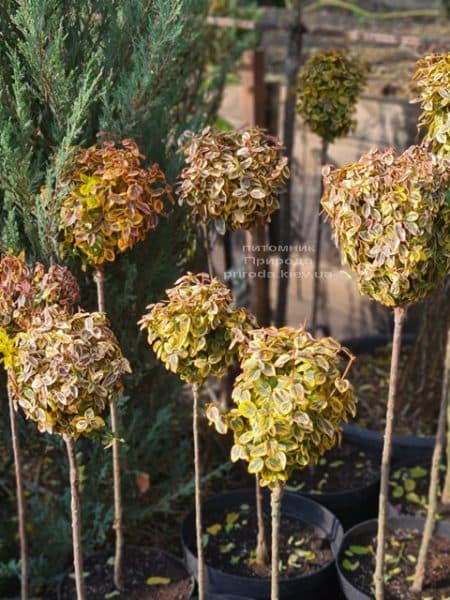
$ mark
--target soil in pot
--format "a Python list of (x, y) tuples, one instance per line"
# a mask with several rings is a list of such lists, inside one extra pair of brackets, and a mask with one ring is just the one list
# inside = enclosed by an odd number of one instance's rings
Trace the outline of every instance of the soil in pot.
[(338, 492), (366, 487), (371, 484), (379, 478), (379, 458), (344, 442), (342, 446), (333, 448), (322, 457), (317, 465), (312, 465), (304, 469), (293, 473), (286, 488), (290, 491), (320, 494)]
[[(208, 565), (228, 574), (246, 577), (270, 577), (270, 559), (268, 568), (258, 569), (254, 564), (257, 529), (256, 511), (247, 504), (240, 504), (239, 510), (226, 513), (219, 511), (210, 511), (205, 519), (205, 558)], [(319, 569), (333, 558), (329, 543), (325, 536), (313, 528), (297, 519), (282, 515), (280, 530), (280, 552), (281, 574), (282, 578), (296, 577), (313, 573)], [(271, 527), (270, 516), (265, 514), (265, 526), (267, 534), (270, 534)], [(270, 535), (268, 535), (268, 545), (270, 549)]]
[[(113, 558), (111, 553), (99, 553), (85, 559), (84, 564), (86, 591), (88, 600), (106, 600), (110, 599), (119, 600), (186, 600), (192, 593), (192, 581), (181, 562), (165, 552), (151, 548), (127, 546), (124, 550), (124, 574), (125, 590), (118, 594), (113, 583)], [(74, 600), (76, 596), (73, 574), (69, 574), (62, 582), (58, 598), (62, 600)]]
[[(445, 600), (450, 597), (450, 540), (438, 536), (434, 536), (430, 545), (426, 573), (424, 589), (422, 593), (414, 593), (410, 590), (421, 539), (421, 534), (417, 529), (391, 528), (387, 539), (385, 600)], [(372, 582), (375, 562), (376, 534), (363, 533), (355, 534), (350, 543), (341, 554), (340, 561), (340, 567), (347, 580), (354, 586), (369, 597), (373, 597), (373, 586)]]
[[(384, 344), (367, 353), (357, 354), (357, 358), (349, 374), (349, 378), (353, 385), (359, 401), (356, 420), (352, 423), (359, 427), (384, 433), (389, 381), (389, 373), (392, 345)], [(408, 381), (402, 381), (402, 373), (406, 373), (406, 367), (412, 356), (413, 346), (405, 343), (402, 348), (399, 370), (401, 383), (397, 405), (404, 407), (395, 416), (395, 433), (399, 435), (430, 436), (435, 435), (437, 414), (439, 407), (439, 385), (434, 389), (427, 388), (420, 391), (411, 388)], [(411, 397), (415, 398), (412, 407), (409, 401)], [(436, 408), (430, 415), (430, 407)], [(421, 397), (416, 397), (419, 392)]]
[[(400, 466), (394, 467), (391, 471), (389, 486), (389, 502), (398, 514), (422, 517), (426, 517), (430, 474), (430, 466), (420, 465), (412, 466)], [(450, 519), (450, 506), (442, 506), (439, 506), (438, 518)], [(440, 471), (440, 481), (442, 486), (445, 476), (445, 466), (442, 465)], [(437, 496), (440, 497), (440, 489)]]

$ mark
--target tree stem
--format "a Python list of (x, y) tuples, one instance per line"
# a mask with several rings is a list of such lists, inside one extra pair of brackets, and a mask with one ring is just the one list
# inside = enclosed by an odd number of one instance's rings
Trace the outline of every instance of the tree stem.
[(447, 333), (446, 355), (445, 359), (443, 381), (443, 395), (445, 395), (446, 402), (447, 424), (447, 462), (446, 473), (442, 496), (442, 503), (447, 505), (450, 504), (450, 380), (449, 382), (450, 376), (450, 328)]
[(83, 571), (83, 561), (81, 539), (81, 514), (79, 489), (78, 472), (74, 440), (69, 436), (64, 436), (64, 440), (66, 444), (70, 473), (71, 503), (72, 525), (73, 549), (75, 580), (76, 584), (77, 600), (85, 600), (86, 596)]
[(435, 445), (433, 453), (428, 494), (428, 505), (426, 518), (413, 581), (412, 590), (415, 592), (422, 592), (425, 574), (426, 561), (429, 545), (432, 537), (435, 521), (435, 517), (437, 509), (437, 500), (439, 481), (439, 472), (445, 443), (446, 425), (446, 413), (449, 388), (450, 354), (450, 335), (447, 336), (445, 367), (442, 388), (442, 392)]
[(278, 482), (276, 487), (271, 492), (272, 542), (271, 540), (272, 548), (271, 581), (271, 600), (279, 600), (279, 535), (281, 511), (281, 502), (284, 489), (282, 483)]
[(12, 397), (8, 385), (8, 395), (11, 435), (14, 458), (16, 485), (18, 524), (20, 547), (21, 581), (21, 600), (28, 600), (28, 554), (26, 528), (26, 505), (24, 491), (20, 444), (18, 426)]
[(374, 577), (375, 589), (375, 596), (376, 600), (384, 600), (384, 580), (383, 576), (385, 551), (386, 524), (388, 492), (392, 446), (394, 414), (398, 383), (398, 370), (401, 346), (402, 330), (407, 308), (397, 306), (394, 310), (394, 330), (390, 372), (388, 400), (387, 404), (386, 421), (382, 458), (379, 503), (378, 526), (376, 557), (376, 565)]
[(198, 572), (197, 570), (198, 593), (199, 600), (204, 600), (205, 596), (205, 570), (203, 544), (202, 535), (203, 531), (202, 526), (201, 486), (200, 460), (199, 441), (199, 426), (198, 428), (199, 412), (198, 385), (192, 384), (193, 400), (193, 430), (194, 452), (195, 484), (195, 511), (196, 533), (197, 556)]
[[(317, 318), (320, 289), (320, 273), (321, 251), (322, 229), (322, 225), (321, 206), (320, 202), (323, 194), (323, 179), (321, 174), (320, 181), (320, 191), (316, 219), (316, 226), (315, 245), (313, 279), (313, 295), (312, 302), (311, 325), (311, 330), (313, 335), (315, 334), (317, 327)], [(322, 138), (321, 143), (321, 152), (320, 163), (321, 169), (327, 163), (328, 142)]]
[(208, 231), (207, 225), (203, 222), (201, 226), (204, 240), (204, 246), (207, 259), (208, 271), (211, 279), (213, 278), (214, 274), (213, 264), (212, 259), (212, 251)]
[(257, 523), (257, 535), (256, 558), (256, 564), (260, 567), (265, 567), (268, 563), (268, 555), (265, 530), (263, 506), (262, 497), (262, 493), (258, 474), (257, 473), (255, 478), (256, 490), (256, 501)]
[[(112, 452), (113, 480), (114, 504), (114, 522), (113, 526), (115, 533), (114, 586), (119, 590), (123, 590), (124, 585), (123, 580), (123, 575), (122, 560), (124, 540), (123, 531), (123, 510), (121, 480), (121, 473), (119, 423), (118, 409), (116, 399), (113, 399), (110, 404), (111, 430), (113, 435)], [(97, 288), (98, 311), (104, 313), (105, 311), (104, 272), (100, 267), (96, 267), (94, 278)]]

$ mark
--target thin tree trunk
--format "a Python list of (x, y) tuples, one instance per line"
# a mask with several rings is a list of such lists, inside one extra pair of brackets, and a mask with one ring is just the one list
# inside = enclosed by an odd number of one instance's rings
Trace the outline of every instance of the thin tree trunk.
[(447, 424), (447, 465), (442, 497), (442, 503), (447, 505), (450, 504), (450, 384), (449, 380), (450, 376), (450, 328), (447, 333), (447, 337), (446, 354), (444, 370), (444, 379), (443, 390), (446, 383), (446, 402)]
[[(317, 318), (320, 289), (320, 273), (321, 251), (322, 229), (322, 225), (321, 206), (320, 201), (323, 194), (323, 179), (321, 174), (320, 179), (320, 190), (316, 219), (315, 251), (314, 256), (313, 285), (312, 311), (311, 316), (311, 326), (312, 334), (315, 334), (317, 327)], [(321, 142), (320, 171), (326, 163), (328, 150), (328, 142), (322, 138)]]
[(209, 238), (208, 229), (206, 224), (202, 223), (201, 227), (204, 240), (204, 246), (207, 259), (208, 271), (211, 279), (213, 278), (214, 274), (213, 264), (212, 259), (212, 250)]
[(79, 489), (78, 472), (74, 440), (69, 436), (64, 437), (66, 445), (69, 464), (70, 474), (71, 502), (72, 526), (73, 548), (73, 554), (77, 600), (85, 600), (86, 596), (83, 571), (83, 561), (81, 539), (81, 519), (80, 496)]
[(256, 493), (256, 501), (257, 523), (257, 535), (256, 558), (256, 565), (260, 567), (265, 567), (268, 563), (268, 555), (266, 538), (263, 507), (261, 486), (260, 485), (259, 476), (255, 475)]
[[(114, 571), (114, 584), (118, 590), (123, 590), (123, 577), (122, 560), (124, 540), (123, 537), (123, 505), (122, 500), (121, 477), (119, 422), (117, 402), (114, 398), (110, 405), (111, 429), (114, 437), (112, 445), (113, 485), (114, 499), (114, 522), (113, 527), (115, 531), (115, 548)], [(97, 287), (97, 292), (98, 308), (99, 312), (105, 313), (104, 272), (99, 266), (96, 270), (94, 277)]]
[(281, 502), (284, 489), (282, 484), (279, 481), (277, 485), (271, 492), (272, 534), (272, 548), (271, 571), (271, 600), (279, 600), (279, 535), (281, 511)]
[(401, 345), (402, 329), (404, 320), (406, 313), (406, 308), (397, 306), (394, 310), (394, 330), (392, 352), (390, 368), (389, 390), (387, 406), (386, 421), (382, 458), (379, 503), (378, 526), (376, 557), (376, 565), (374, 577), (375, 589), (375, 596), (376, 600), (384, 600), (384, 583), (383, 578), (385, 551), (386, 524), (388, 492), (392, 446), (394, 414), (398, 380), (398, 370)]
[(16, 484), (17, 508), (20, 549), (21, 579), (21, 600), (28, 600), (28, 554), (26, 528), (26, 507), (22, 471), (20, 443), (18, 428), (12, 397), (8, 385), (8, 394), (11, 434), (12, 445), (13, 449)]
[(416, 592), (421, 592), (423, 587), (428, 549), (432, 537), (437, 509), (437, 500), (439, 481), (439, 472), (444, 449), (446, 433), (446, 417), (447, 401), (449, 394), (450, 349), (450, 334), (447, 338), (445, 368), (442, 389), (442, 395), (436, 437), (436, 441), (433, 454), (430, 477), (430, 482), (428, 494), (428, 505), (426, 518), (413, 581), (412, 590)]
[(199, 414), (199, 409), (198, 386), (195, 384), (192, 385), (193, 397), (193, 430), (194, 452), (195, 484), (195, 511), (196, 533), (197, 556), (198, 572), (197, 570), (198, 593), (199, 600), (204, 600), (205, 596), (205, 571), (202, 532), (203, 534), (202, 521), (201, 490), (200, 455), (199, 444), (199, 430), (198, 426)]
[[(296, 92), (298, 73), (301, 65), (302, 37), (304, 30), (301, 18), (303, 0), (294, 0), (292, 7), (296, 14), (296, 27), (291, 31), (288, 55), (286, 95), (284, 106), (283, 141), (285, 148), (285, 154), (288, 159), (288, 165), (292, 172), (295, 130)], [(290, 255), (291, 231), (291, 199), (293, 191), (292, 175), (287, 184), (286, 192), (282, 195), (279, 215), (280, 227), (279, 243), (282, 249), (280, 252), (281, 266), (286, 265)], [(288, 292), (289, 277), (279, 277), (276, 317), (276, 324), (279, 328), (285, 324)]]

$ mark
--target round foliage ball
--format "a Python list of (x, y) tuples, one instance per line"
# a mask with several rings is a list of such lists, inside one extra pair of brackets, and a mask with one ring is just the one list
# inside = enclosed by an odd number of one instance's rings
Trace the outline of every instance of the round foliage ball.
[(101, 313), (78, 312), (72, 315), (54, 306), (44, 309), (41, 315), (35, 316), (29, 328), (16, 336), (11, 368), (8, 373), (10, 389), (16, 404), (21, 407), (27, 418), (36, 421), (39, 431), (70, 436), (74, 438), (92, 433), (105, 425), (101, 415), (108, 404), (119, 395), (122, 389), (122, 375), (131, 371), (128, 362), (123, 356), (115, 336), (109, 327), (105, 316)]
[(423, 57), (418, 61), (414, 79), (418, 88), (422, 112), (420, 117), (419, 126), (425, 130), (425, 140), (431, 143), (434, 152), (441, 153), (450, 159), (450, 52), (440, 54), (433, 54)]
[(225, 230), (249, 229), (255, 225), (258, 220), (268, 221), (272, 213), (279, 208), (279, 196), (289, 175), (287, 164), (287, 158), (282, 155), (282, 146), (279, 140), (269, 135), (262, 129), (258, 128), (242, 131), (215, 131), (208, 127), (199, 134), (189, 137), (183, 149), (187, 165), (181, 173), (181, 183), (178, 189), (178, 195), (180, 203), (188, 206), (194, 218), (201, 222), (214, 221), (219, 232), (224, 233)]
[(393, 149), (369, 152), (356, 163), (338, 169), (328, 166), (324, 168), (325, 191), (321, 204), (331, 221), (335, 241), (341, 248), (343, 259), (357, 275), (360, 291), (381, 303), (391, 307), (404, 306), (421, 300), (433, 290), (439, 280), (450, 270), (450, 206), (448, 200), (448, 191), (450, 180), (450, 162), (441, 157), (430, 154), (424, 146), (412, 146), (399, 156)]
[(229, 429), (233, 430), (234, 442), (231, 452), (232, 462), (242, 459), (248, 462), (248, 471), (259, 475), (261, 485), (273, 487), (279, 482), (287, 481), (292, 471), (318, 461), (321, 455), (340, 441), (342, 422), (355, 413), (356, 402), (351, 385), (341, 371), (344, 364), (342, 348), (338, 342), (332, 338), (315, 339), (303, 329), (269, 327), (250, 331), (247, 343), (241, 346), (241, 372), (236, 381), (232, 395), (235, 406), (225, 415), (221, 415), (217, 406), (211, 404), (207, 410), (207, 416), (219, 432), (224, 433)]
[(146, 170), (141, 164), (143, 157), (134, 141), (124, 139), (118, 146), (113, 142), (105, 142), (102, 147), (96, 146), (79, 150), (73, 168), (67, 176), (73, 187), (62, 203), (60, 227), (63, 233), (62, 249), (75, 250), (81, 257), (84, 265), (98, 266), (108, 261), (115, 261), (116, 255), (131, 248), (139, 241), (144, 239), (148, 231), (156, 227), (159, 217), (165, 213), (165, 200), (172, 202), (172, 193), (163, 173), (156, 163)]
[(359, 59), (340, 49), (333, 49), (313, 53), (299, 73), (297, 96), (297, 112), (301, 115), (309, 129), (326, 141), (331, 142), (338, 138), (347, 136), (356, 126), (356, 122), (353, 118), (357, 101), (366, 83), (368, 70), (368, 66)]
[(166, 291), (169, 300), (147, 306), (149, 311), (140, 321), (141, 329), (147, 329), (149, 344), (168, 370), (178, 374), (181, 379), (192, 384), (202, 384), (208, 376), (221, 377), (235, 360), (238, 346), (237, 341), (239, 333), (254, 326), (255, 322), (244, 308), (232, 308), (232, 298), (230, 290), (216, 278), (211, 279), (207, 274), (196, 275), (189, 273), (177, 281), (174, 287)]

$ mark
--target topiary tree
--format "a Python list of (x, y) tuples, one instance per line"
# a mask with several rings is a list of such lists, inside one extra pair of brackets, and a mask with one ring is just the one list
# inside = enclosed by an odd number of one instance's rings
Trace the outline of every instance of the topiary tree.
[(268, 221), (272, 213), (279, 208), (279, 195), (289, 175), (286, 158), (282, 156), (282, 145), (278, 139), (269, 135), (261, 128), (255, 128), (248, 130), (216, 131), (207, 126), (201, 133), (196, 135), (188, 134), (183, 147), (183, 151), (187, 165), (180, 173), (181, 182), (177, 190), (180, 203), (188, 206), (191, 213), (197, 221), (203, 224), (213, 221), (218, 231), (223, 234), (227, 228), (232, 231), (252, 228), (258, 220)]
[[(75, 251), (81, 258), (84, 269), (88, 266), (94, 269), (94, 278), (97, 288), (98, 310), (105, 313), (104, 264), (115, 260), (118, 254), (134, 247), (137, 242), (143, 240), (148, 232), (156, 227), (159, 217), (165, 213), (165, 201), (172, 201), (171, 189), (158, 165), (154, 164), (147, 169), (140, 164), (144, 157), (133, 140), (123, 140), (118, 146), (113, 142), (104, 142), (102, 146), (95, 146), (79, 151), (75, 159), (75, 164), (66, 177), (73, 187), (61, 204), (61, 229), (63, 233), (62, 249)], [(119, 419), (116, 400), (113, 398), (110, 404), (112, 433), (115, 437), (112, 444), (113, 458), (113, 474), (116, 544), (114, 568), (114, 582), (119, 591), (123, 588), (122, 564), (123, 544), (123, 514), (120, 463)]]
[(446, 197), (450, 176), (448, 160), (431, 154), (422, 146), (413, 146), (398, 156), (394, 150), (373, 151), (362, 157), (359, 162), (340, 169), (324, 168), (325, 192), (321, 203), (332, 224), (335, 240), (341, 249), (343, 261), (356, 273), (360, 291), (381, 303), (394, 309), (394, 331), (381, 474), (375, 578), (376, 598), (380, 600), (384, 597), (383, 580), (388, 485), (392, 443), (394, 413), (397, 390), (398, 366), (401, 343), (402, 327), (408, 306), (426, 297), (449, 270), (450, 262), (448, 251), (450, 224), (450, 209)]
[[(368, 65), (356, 57), (350, 55), (347, 50), (335, 49), (314, 52), (300, 71), (298, 80), (297, 97), (297, 112), (303, 119), (306, 125), (310, 130), (321, 138), (321, 151), (320, 162), (323, 167), (326, 163), (329, 144), (340, 138), (348, 136), (356, 127), (354, 116), (357, 101), (366, 84), (368, 69)], [(318, 299), (320, 279), (318, 273), (320, 266), (322, 221), (319, 207), (317, 214), (312, 313), (311, 314), (311, 327), (314, 334), (317, 324)], [(320, 198), (324, 189), (321, 188)]]
[(207, 274), (194, 275), (189, 273), (176, 281), (174, 287), (166, 291), (169, 300), (148, 306), (148, 313), (140, 320), (141, 329), (146, 329), (148, 334), (148, 342), (163, 365), (192, 386), (193, 398), (193, 425), (195, 485), (196, 537), (197, 546), (199, 599), (204, 600), (205, 595), (204, 580), (204, 563), (202, 533), (201, 495), (201, 481), (198, 424), (199, 413), (198, 388), (210, 377), (222, 377), (235, 359), (237, 350), (235, 344), (233, 331), (250, 328), (255, 323), (244, 308), (236, 309), (232, 308), (232, 299), (230, 290), (216, 278), (211, 279)]
[[(423, 58), (418, 61), (414, 79), (419, 89), (422, 111), (418, 126), (425, 129), (425, 141), (430, 143), (432, 151), (450, 159), (450, 100), (447, 95), (450, 84), (450, 52), (438, 55), (430, 55)], [(418, 592), (422, 591), (425, 575), (426, 560), (436, 518), (440, 467), (445, 445), (446, 413), (448, 413), (447, 468), (442, 497), (443, 503), (450, 503), (450, 409), (450, 389), (449, 384), (450, 362), (450, 311), (447, 305), (439, 316), (439, 323), (435, 323), (434, 327), (441, 327), (446, 333), (446, 340), (444, 358), (441, 397), (435, 445), (430, 472), (427, 513), (413, 581), (412, 590)], [(447, 279), (445, 288), (450, 289), (450, 283)]]
[[(272, 566), (271, 599), (279, 599), (279, 529), (281, 501), (285, 484), (293, 470), (317, 462), (322, 455), (340, 441), (342, 421), (355, 414), (356, 402), (350, 382), (345, 378), (353, 358), (334, 338), (315, 339), (304, 330), (285, 327), (278, 329), (271, 327), (249, 331), (246, 342), (241, 345), (241, 372), (236, 381), (232, 395), (235, 405), (227, 414), (207, 413), (219, 432), (224, 434), (230, 427), (234, 436), (234, 444), (231, 450), (231, 460), (235, 462), (240, 459), (247, 461), (249, 473), (258, 474), (262, 485), (270, 488), (272, 513)], [(347, 368), (341, 373), (342, 351), (346, 352), (350, 358)]]
[(28, 418), (36, 422), (39, 431), (61, 435), (66, 445), (70, 469), (72, 525), (75, 577), (78, 600), (86, 599), (84, 583), (80, 520), (80, 501), (75, 446), (76, 439), (81, 435), (90, 436), (106, 425), (101, 415), (106, 407), (121, 391), (121, 376), (130, 370), (128, 362), (123, 356), (104, 314), (79, 312), (71, 315), (55, 306), (44, 309), (40, 315), (34, 317), (29, 328), (15, 337), (10, 370), (9, 389), (16, 406), (20, 407)]
[[(40, 313), (47, 304), (55, 304), (68, 311), (72, 310), (79, 300), (79, 290), (77, 281), (67, 268), (59, 265), (52, 265), (47, 272), (41, 263), (37, 263), (32, 271), (26, 263), (24, 253), (17, 255), (7, 254), (0, 259), (0, 352), (3, 356), (2, 361), (8, 376), (12, 363), (15, 336), (21, 331), (27, 330), (30, 326), (33, 316)], [(11, 435), (15, 469), (18, 523), (21, 563), (21, 600), (28, 600), (28, 554), (26, 528), (26, 506), (23, 481), (20, 441), (12, 397), (8, 394)]]
[[(288, 161), (282, 154), (283, 147), (278, 139), (267, 134), (265, 130), (257, 127), (245, 130), (217, 131), (208, 127), (196, 135), (188, 134), (187, 140), (182, 138), (184, 156), (187, 164), (180, 174), (180, 183), (178, 193), (180, 203), (186, 205), (195, 219), (201, 226), (206, 244), (210, 274), (212, 274), (212, 267), (208, 228), (208, 223), (212, 222), (219, 233), (224, 234), (226, 230), (232, 231), (243, 229), (247, 231), (253, 249), (255, 259), (262, 259), (264, 264), (265, 224), (270, 221), (271, 214), (279, 208), (279, 197), (289, 176)], [(270, 322), (270, 305), (268, 293), (268, 281), (260, 278), (255, 281), (254, 305), (253, 309), (259, 322), (263, 324)]]

